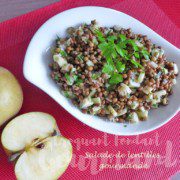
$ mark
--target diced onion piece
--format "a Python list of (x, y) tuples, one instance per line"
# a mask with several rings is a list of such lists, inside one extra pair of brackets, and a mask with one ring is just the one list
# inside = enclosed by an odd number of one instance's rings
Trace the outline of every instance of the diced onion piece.
[(61, 50), (65, 50), (66, 48), (65, 44), (61, 44), (60, 47)]
[(106, 35), (112, 32), (113, 32), (113, 30), (109, 28), (105, 28), (104, 33)]
[(118, 88), (118, 92), (120, 96), (129, 96), (127, 95), (131, 94), (132, 90), (128, 87), (130, 86), (125, 85), (127, 84), (122, 83), (121, 84)]
[(100, 97), (96, 97), (98, 98), (92, 98), (92, 102), (95, 104), (101, 104), (101, 100)]
[(140, 87), (140, 83), (138, 82), (136, 82), (131, 79), (129, 83), (129, 86), (132, 87), (136, 88)]
[(152, 55), (156, 60), (158, 57), (162, 57), (163, 53), (164, 55), (164, 50), (162, 49), (156, 48), (152, 50)]
[(151, 92), (149, 95), (148, 93), (146, 100), (147, 102), (151, 102), (153, 99), (153, 94)]
[(139, 119), (144, 120), (146, 120), (148, 117), (148, 111), (143, 108), (145, 107), (141, 107), (137, 112)]
[(98, 42), (96, 38), (97, 37), (93, 37), (93, 40), (92, 40), (95, 45), (98, 45)]
[(151, 107), (155, 109), (159, 108), (158, 107), (158, 103), (157, 100), (154, 99), (152, 102), (152, 106)]
[(89, 107), (93, 105), (93, 103), (90, 97), (86, 97), (88, 98), (85, 98), (82, 102), (80, 106), (82, 109), (87, 109)]
[(87, 108), (95, 103), (97, 104), (101, 104), (101, 100), (98, 96), (98, 98), (90, 98), (96, 93), (96, 89), (93, 89), (90, 93), (88, 97), (83, 100), (80, 106), (82, 109), (86, 109)]
[(178, 82), (177, 81), (176, 79), (172, 79), (173, 86), (174, 85)]
[(127, 113), (127, 108), (125, 108), (119, 112), (117, 116), (121, 116)]
[(174, 74), (178, 74), (178, 68), (176, 64), (174, 63), (173, 67), (174, 65)]
[(96, 92), (96, 89), (94, 89), (90, 92), (89, 97), (93, 96)]
[(151, 67), (155, 68), (159, 67), (158, 66), (155, 62), (151, 61), (150, 62)]
[(71, 43), (72, 39), (70, 38), (66, 41), (66, 45), (69, 46)]
[(152, 56), (156, 59), (159, 57), (160, 53), (159, 49), (158, 48), (154, 48), (156, 49), (153, 49), (151, 53), (152, 53)]
[(130, 109), (135, 109), (139, 106), (139, 102), (138, 101), (134, 101), (132, 102), (130, 107), (132, 108)]
[(169, 81), (167, 79), (163, 79), (162, 84), (165, 84)]
[(53, 55), (53, 58), (55, 62), (57, 62), (60, 67), (62, 67), (67, 64), (67, 62), (63, 57), (62, 58), (60, 54), (57, 54)]
[(94, 66), (93, 62), (89, 60), (86, 62), (87, 66)]
[(150, 94), (152, 92), (153, 88), (148, 86), (145, 86), (142, 91), (146, 94)]
[(105, 85), (106, 88), (109, 88), (110, 86), (109, 82), (108, 84), (107, 82)]
[(165, 90), (162, 90), (155, 92), (154, 95), (159, 97), (162, 96), (166, 95), (167, 92)]
[(69, 72), (71, 68), (72, 65), (70, 64), (66, 64), (62, 66), (62, 70), (67, 71), (65, 72)]
[(164, 50), (162, 49), (160, 49), (159, 52), (159, 57), (160, 57), (164, 54)]
[(168, 103), (168, 98), (166, 97), (162, 99), (162, 103), (163, 105), (167, 105)]
[(73, 76), (69, 76), (69, 80), (68, 78), (67, 83), (69, 85), (73, 85), (73, 84), (75, 80)]
[(110, 106), (109, 104), (108, 109), (111, 113), (113, 116), (114, 117), (116, 117), (118, 114), (117, 113), (111, 105)]
[(99, 106), (95, 106), (92, 108), (93, 114), (94, 115), (98, 113), (98, 111), (102, 108)]
[(128, 119), (131, 123), (135, 123), (139, 122), (139, 119), (137, 113), (133, 112), (128, 115)]
[(71, 99), (75, 97), (75, 95), (70, 91), (63, 91), (63, 93), (66, 97)]
[(77, 69), (73, 67), (71, 70), (71, 73), (75, 72), (76, 70)]
[(163, 68), (162, 71), (164, 74), (168, 74), (168, 70), (165, 68)]
[(105, 114), (110, 114), (110, 112), (106, 106), (104, 109), (105, 110)]
[(141, 83), (142, 83), (145, 77), (145, 72), (141, 72), (138, 78), (138, 82)]
[(141, 48), (142, 46), (143, 48), (143, 44), (138, 41), (135, 41), (136, 45)]
[(116, 25), (112, 27), (115, 29), (113, 30), (120, 31), (122, 28), (123, 27)]
[(155, 92), (154, 95), (155, 98), (157, 103), (161, 102), (161, 97), (167, 94), (168, 93), (164, 90), (162, 90)]

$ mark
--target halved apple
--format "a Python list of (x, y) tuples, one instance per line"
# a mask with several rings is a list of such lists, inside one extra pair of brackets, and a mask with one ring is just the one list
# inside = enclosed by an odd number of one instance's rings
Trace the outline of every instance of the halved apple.
[(68, 166), (71, 160), (72, 156), (72, 147), (70, 141), (60, 135), (55, 119), (50, 115), (45, 113), (37, 112), (31, 112), (17, 117), (7, 124), (5, 128), (2, 133), (1, 141), (3, 146), (8, 153), (11, 161), (15, 161), (15, 172), (17, 179), (22, 180), (49, 180), (58, 179), (59, 176), (61, 176)]

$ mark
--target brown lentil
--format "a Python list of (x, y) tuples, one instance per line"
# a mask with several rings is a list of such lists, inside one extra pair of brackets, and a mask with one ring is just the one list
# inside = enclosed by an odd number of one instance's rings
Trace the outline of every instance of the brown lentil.
[[(120, 34), (124, 34), (127, 39), (138, 39), (145, 49), (152, 54), (149, 56), (150, 62), (143, 58), (145, 57), (135, 58), (134, 54), (131, 58), (142, 65), (144, 69), (137, 67), (139, 68), (132, 67), (130, 61), (126, 61), (126, 69), (121, 73), (123, 78), (123, 83), (129, 86), (132, 92), (127, 96), (121, 96), (118, 90), (121, 85), (121, 83), (108, 87), (109, 81), (109, 75), (102, 73), (102, 68), (107, 62), (103, 52), (98, 48), (99, 42), (98, 38), (92, 29), (97, 26), (95, 20), (89, 25), (82, 25), (80, 29), (72, 27), (68, 28), (69, 37), (56, 39), (55, 54), (61, 53), (61, 45), (66, 45), (64, 50), (67, 54), (66, 61), (71, 65), (66, 68), (60, 68), (58, 63), (54, 61), (49, 65), (52, 71), (51, 76), (60, 88), (64, 91), (70, 92), (74, 95), (72, 99), (72, 103), (77, 106), (80, 106), (84, 99), (91, 96), (93, 98), (100, 98), (101, 102), (98, 106), (100, 109), (95, 113), (100, 116), (108, 117), (112, 120), (119, 122), (123, 122), (127, 121), (128, 114), (134, 112), (142, 107), (149, 111), (152, 106), (152, 102), (147, 102), (148, 96), (144, 91), (145, 86), (153, 88), (151, 93), (161, 90), (166, 90), (167, 93), (165, 97), (162, 97), (161, 104), (166, 105), (168, 102), (168, 96), (172, 94), (173, 80), (178, 75), (174, 73), (174, 62), (168, 62), (166, 57), (164, 54), (157, 57), (158, 53), (153, 50), (161, 50), (161, 47), (154, 45), (148, 37), (140, 34), (134, 34), (131, 29), (117, 28), (113, 27), (113, 28), (100, 27), (99, 29), (105, 38), (110, 35), (117, 36)], [(130, 87), (131, 80), (138, 77), (141, 72), (145, 72), (145, 77), (139, 87), (135, 88)], [(119, 117), (114, 118), (112, 114), (107, 113), (107, 108), (109, 105), (113, 107), (117, 113), (119, 113), (128, 106), (128, 113), (125, 114)], [(94, 114), (93, 107), (97, 107), (98, 101), (87, 109), (83, 108), (81, 112)], [(81, 82), (73, 82), (73, 85), (69, 85), (67, 75), (69, 72), (69, 76), (74, 76)], [(135, 109), (131, 109), (131, 106), (134, 101), (139, 101), (139, 106)], [(134, 52), (130, 44), (127, 44), (127, 50), (130, 55)], [(152, 67), (150, 61), (152, 61), (158, 65), (158, 67)], [(124, 62), (123, 57), (119, 57), (120, 61)], [(163, 68), (167, 69), (168, 73), (163, 72)], [(92, 65), (88, 66), (89, 60)], [(108, 35), (104, 32), (110, 31)], [(94, 79), (94, 74), (98, 76)], [(119, 41), (115, 40), (116, 44)]]

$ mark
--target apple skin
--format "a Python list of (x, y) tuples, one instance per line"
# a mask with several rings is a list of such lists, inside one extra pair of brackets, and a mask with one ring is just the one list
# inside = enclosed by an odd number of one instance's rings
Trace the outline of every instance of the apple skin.
[(23, 100), (23, 92), (21, 87), (18, 81), (12, 73), (6, 69), (2, 67), (0, 67), (0, 126), (2, 125), (11, 118), (15, 116), (20, 110), (22, 106)]

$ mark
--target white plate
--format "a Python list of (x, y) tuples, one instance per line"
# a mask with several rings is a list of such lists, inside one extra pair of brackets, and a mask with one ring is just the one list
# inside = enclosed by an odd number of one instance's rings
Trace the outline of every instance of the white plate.
[(92, 127), (101, 131), (113, 134), (120, 135), (135, 135), (145, 133), (153, 130), (161, 126), (169, 121), (175, 114), (179, 109), (180, 104), (179, 100), (180, 84), (180, 78), (178, 75), (178, 82), (174, 89), (174, 94), (170, 98), (170, 102), (168, 106), (162, 107), (151, 111), (149, 117), (147, 121), (136, 124), (130, 124), (126, 127), (122, 124), (105, 121), (98, 117), (81, 113), (80, 110), (73, 106), (70, 101), (65, 98), (59, 91), (57, 86), (49, 76), (50, 72), (48, 65), (52, 59), (51, 54), (49, 50), (56, 38), (58, 34), (60, 37), (65, 36), (65, 31), (68, 27), (77, 25), (81, 23), (90, 23), (91, 20), (96, 19), (100, 25), (104, 26), (108, 26), (119, 25), (125, 28), (132, 28), (133, 32), (142, 34), (146, 35), (155, 43), (163, 47), (165, 51), (168, 58), (169, 59), (176, 62), (180, 68), (180, 51), (174, 46), (168, 42), (145, 25), (132, 17), (121, 12), (116, 11), (111, 9), (99, 7), (81, 7), (65, 11), (53, 17), (41, 26), (32, 39), (27, 50), (24, 63), (24, 75), (26, 79), (44, 91), (56, 101), (65, 109), (71, 114), (82, 122)]

